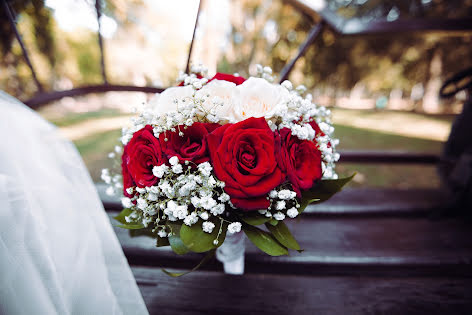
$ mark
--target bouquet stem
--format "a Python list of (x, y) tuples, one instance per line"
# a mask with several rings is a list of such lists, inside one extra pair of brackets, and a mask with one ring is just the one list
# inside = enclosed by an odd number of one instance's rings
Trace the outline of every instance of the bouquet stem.
[(216, 257), (222, 264), (223, 262), (224, 272), (227, 274), (241, 275), (244, 274), (244, 257), (245, 249), (244, 234), (242, 231), (237, 233), (231, 234), (227, 234), (224, 243), (217, 249), (216, 253)]

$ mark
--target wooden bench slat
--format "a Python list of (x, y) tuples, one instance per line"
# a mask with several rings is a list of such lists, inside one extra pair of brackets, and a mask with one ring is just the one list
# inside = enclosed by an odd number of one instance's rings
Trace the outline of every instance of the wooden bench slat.
[[(334, 219), (317, 218), (311, 216), (300, 219), (286, 222), (304, 250), (302, 254), (293, 251), (290, 256), (271, 257), (263, 253), (247, 240), (246, 267), (248, 272), (279, 273), (324, 275), (328, 274), (339, 275), (429, 275), (472, 276), (472, 231), (467, 223), (454, 220), (442, 221), (433, 221), (421, 219), (375, 218), (361, 220), (353, 217)], [(193, 254), (178, 256), (168, 248), (155, 248), (153, 239), (145, 237), (130, 238), (127, 230), (115, 228), (116, 232), (130, 263), (136, 265), (151, 265), (164, 267), (189, 268), (196, 264), (201, 259), (201, 255)], [(221, 269), (217, 263), (207, 265), (211, 269)]]
[(422, 314), (472, 314), (472, 279), (424, 278), (333, 277), (305, 277), (285, 275), (247, 274), (243, 276), (232, 276), (217, 272), (198, 271), (179, 278), (171, 278), (155, 268), (133, 267), (132, 269), (150, 314), (291, 314)]
[(349, 189), (347, 188), (335, 195), (328, 201), (315, 205), (309, 205), (305, 211), (305, 213), (317, 215), (339, 215), (345, 217), (346, 215), (365, 216), (395, 216), (399, 217), (408, 216), (428, 216), (432, 211), (443, 209), (446, 198), (443, 191), (436, 189), (404, 189), (366, 188)]

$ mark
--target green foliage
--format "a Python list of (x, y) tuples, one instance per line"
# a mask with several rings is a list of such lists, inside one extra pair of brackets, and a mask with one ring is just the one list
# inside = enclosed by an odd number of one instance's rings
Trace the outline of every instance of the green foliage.
[(281, 244), (290, 249), (301, 251), (300, 247), (298, 243), (295, 239), (286, 225), (283, 221), (281, 221), (275, 226), (271, 224), (265, 224), (268, 229), (272, 234)]
[(172, 233), (168, 235), (168, 240), (170, 245), (172, 249), (176, 254), (181, 255), (185, 254), (189, 252), (189, 249), (185, 246), (180, 237), (181, 225), (169, 221), (168, 220), (167, 225), (171, 227)]
[(271, 233), (264, 231), (256, 227), (249, 225), (244, 225), (243, 228), (244, 232), (251, 242), (261, 250), (266, 253), (272, 256), (288, 255), (288, 251), (286, 247), (279, 242)]
[(241, 218), (244, 222), (250, 225), (255, 226), (263, 224), (269, 221), (271, 219), (270, 218), (260, 214), (256, 211), (251, 212), (245, 213), (244, 213)]
[[(379, 93), (387, 93), (393, 89), (401, 89), (408, 94), (415, 83), (426, 85), (430, 78), (430, 68), (433, 57), (439, 55), (442, 63), (441, 78), (445, 78), (462, 69), (465, 65), (457, 60), (472, 60), (472, 38), (465, 34), (447, 37), (442, 34), (428, 33), (394, 33), (365, 36), (339, 36), (326, 27), (322, 34), (298, 62), (290, 78), (296, 84), (304, 84), (309, 88), (316, 88), (320, 91), (335, 96), (334, 91), (345, 92), (360, 83), (366, 87), (367, 93), (373, 96)], [(277, 74), (296, 55), (298, 48), (304, 41), (310, 30), (320, 19), (314, 16), (314, 23), (311, 17), (301, 14), (287, 1), (274, 1), (256, 0), (246, 0), (241, 3), (241, 12), (244, 18), (233, 21), (232, 40), (232, 48), (222, 60), (219, 69), (240, 72), (252, 64), (259, 63), (270, 66)], [(402, 17), (408, 14), (412, 7), (408, 1), (367, 1), (358, 6), (355, 2), (331, 0), (330, 5), (339, 4), (340, 9), (338, 13), (348, 17), (361, 15), (378, 14), (380, 9), (386, 16), (394, 4), (400, 11)], [(438, 0), (431, 4), (423, 14), (438, 17), (464, 15), (472, 6), (470, 2)], [(269, 21), (276, 21), (276, 40), (273, 41), (264, 35), (264, 29)], [(457, 12), (457, 7), (463, 8), (463, 12)], [(248, 29), (247, 22), (254, 26)]]
[(125, 218), (126, 217), (130, 215), (133, 211), (133, 210), (125, 208), (116, 216), (115, 215), (114, 219), (123, 224), (116, 226), (118, 227), (131, 230), (137, 230), (145, 228), (143, 224), (142, 223), (132, 222), (127, 222)]
[[(184, 245), (191, 251), (199, 253), (208, 251), (217, 247), (221, 245), (225, 239), (228, 223), (223, 221), (221, 221), (214, 217), (212, 217), (207, 221), (215, 223), (215, 227), (211, 233), (207, 233), (203, 231), (202, 226), (202, 220), (190, 226), (183, 224), (180, 230), (180, 237)], [(218, 244), (214, 244), (214, 240), (218, 240)]]
[(127, 220), (126, 222), (125, 217), (130, 215), (133, 211), (133, 210), (126, 208), (122, 210), (118, 215), (114, 217), (114, 219), (123, 224), (127, 224)]
[(56, 63), (55, 46), (55, 34), (53, 28), (53, 21), (50, 10), (44, 6), (44, 0), (32, 0), (30, 5), (27, 7), (26, 12), (32, 16), (32, 22), (34, 30), (34, 35), (35, 43), (40, 53), (42, 53), (47, 59), (51, 67), (54, 67)]
[(355, 177), (355, 173), (349, 177), (332, 180), (321, 180), (316, 184), (309, 190), (302, 192), (302, 198), (299, 210), (298, 208), (299, 213), (302, 213), (309, 204), (314, 202), (319, 203), (327, 200), (332, 197), (335, 193), (339, 192), (342, 188), (345, 185)]
[(211, 259), (215, 255), (216, 249), (214, 249), (207, 252), (207, 253), (199, 263), (193, 268), (192, 269), (185, 272), (176, 273), (174, 272), (170, 272), (164, 269), (162, 269), (163, 272), (172, 277), (179, 277), (187, 274), (191, 272), (195, 271)]
[[(52, 30), (52, 20), (51, 11), (44, 6), (44, 1), (40, 0), (17, 0), (15, 1), (8, 1), (10, 7), (14, 14), (18, 15), (27, 14), (29, 15), (32, 21), (35, 38), (35, 43), (39, 51), (46, 56), (52, 66), (55, 62), (54, 51), (54, 34)], [(11, 51), (13, 42), (15, 35), (11, 26), (6, 12), (2, 3), (0, 7), (0, 47), (3, 55), (5, 55)]]
[(81, 37), (75, 38), (68, 38), (67, 43), (74, 55), (73, 62), (75, 62), (80, 75), (80, 77), (73, 78), (78, 82), (85, 83), (101, 82), (100, 61), (100, 52), (97, 43), (96, 35), (88, 31), (83, 33)]

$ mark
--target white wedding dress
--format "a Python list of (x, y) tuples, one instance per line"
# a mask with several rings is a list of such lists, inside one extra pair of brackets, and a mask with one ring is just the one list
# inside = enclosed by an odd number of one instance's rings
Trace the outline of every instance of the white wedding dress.
[(72, 143), (61, 138), (56, 128), (17, 100), (0, 90), (0, 314), (149, 314), (128, 264), (84, 164)]

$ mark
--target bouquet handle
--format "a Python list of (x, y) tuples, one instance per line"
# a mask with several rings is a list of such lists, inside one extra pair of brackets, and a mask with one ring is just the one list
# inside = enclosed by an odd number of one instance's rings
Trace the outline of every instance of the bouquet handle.
[(221, 246), (217, 248), (216, 252), (216, 256), (217, 260), (223, 263), (224, 271), (227, 274), (240, 275), (244, 274), (244, 264), (245, 244), (245, 240), (244, 233), (242, 231), (232, 234), (227, 233), (225, 240)]

